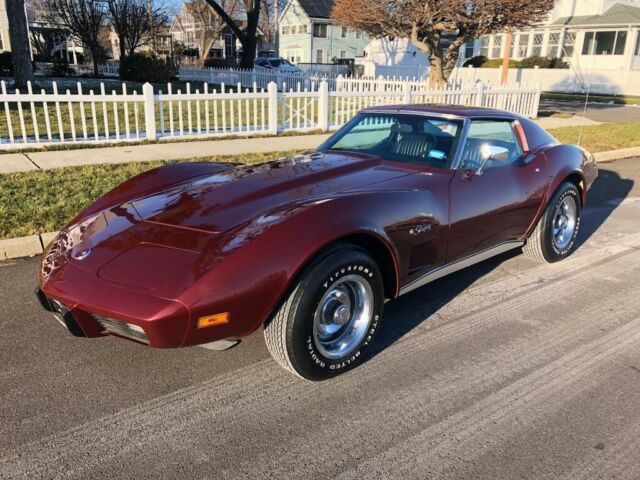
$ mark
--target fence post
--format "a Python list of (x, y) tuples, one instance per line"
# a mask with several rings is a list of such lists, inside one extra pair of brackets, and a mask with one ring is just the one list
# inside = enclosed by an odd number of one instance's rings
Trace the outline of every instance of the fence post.
[(270, 81), (267, 86), (268, 96), (268, 129), (269, 133), (273, 135), (277, 135), (278, 131), (278, 86), (274, 81)]
[(330, 99), (329, 95), (328, 84), (326, 80), (322, 80), (319, 85), (318, 110), (318, 124), (319, 128), (323, 131), (329, 131), (329, 121)]
[(146, 82), (143, 86), (144, 107), (145, 117), (145, 132), (147, 140), (156, 140), (157, 136), (156, 134), (155, 111), (155, 107), (153, 87), (150, 83)]
[(539, 85), (535, 85), (535, 96), (532, 114), (530, 118), (537, 118), (538, 114), (541, 96), (541, 89)]
[(480, 83), (477, 85), (476, 92), (475, 106), (482, 107), (483, 105), (484, 99), (485, 87), (484, 83)]
[(406, 104), (410, 104), (411, 102), (411, 85), (409, 81), (405, 81), (403, 84), (403, 103)]

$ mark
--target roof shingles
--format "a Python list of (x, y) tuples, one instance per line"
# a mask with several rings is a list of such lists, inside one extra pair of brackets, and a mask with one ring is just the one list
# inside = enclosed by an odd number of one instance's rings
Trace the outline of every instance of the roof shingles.
[(333, 0), (298, 0), (301, 6), (309, 17), (314, 18), (330, 18), (333, 5)]
[(582, 26), (613, 25), (625, 25), (640, 24), (640, 8), (622, 4), (615, 4), (603, 14), (598, 15), (566, 17), (562, 17), (553, 22), (553, 25)]

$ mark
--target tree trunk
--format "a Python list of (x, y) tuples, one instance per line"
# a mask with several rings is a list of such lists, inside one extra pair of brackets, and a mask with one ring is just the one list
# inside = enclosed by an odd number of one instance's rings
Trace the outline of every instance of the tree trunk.
[(442, 59), (438, 55), (430, 54), (429, 59), (430, 63), (429, 78), (428, 82), (430, 88), (442, 88), (446, 87), (447, 79), (444, 72), (443, 63)]
[(246, 40), (242, 42), (243, 52), (242, 57), (240, 61), (239, 67), (245, 69), (253, 69), (257, 46), (258, 41), (256, 35), (247, 36)]
[(93, 67), (93, 74), (94, 78), (98, 78), (99, 76), (98, 64), (98, 60), (97, 56), (98, 48), (92, 48), (94, 49), (90, 49), (92, 57)]
[(14, 71), (14, 84), (15, 88), (25, 88), (28, 81), (33, 81), (33, 67), (31, 62), (29, 38), (24, 5), (24, 0), (6, 0), (7, 15), (9, 20), (9, 33)]
[(118, 35), (119, 41), (119, 46), (120, 60), (122, 60), (126, 55), (126, 37), (123, 35)]

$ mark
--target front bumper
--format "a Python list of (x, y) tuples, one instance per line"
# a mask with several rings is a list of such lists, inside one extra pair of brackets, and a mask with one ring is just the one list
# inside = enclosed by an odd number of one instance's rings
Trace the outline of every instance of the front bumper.
[(36, 297), (43, 308), (54, 315), (57, 320), (74, 336), (91, 338), (111, 335), (120, 337), (153, 347), (168, 348), (179, 347), (183, 345), (189, 322), (189, 311), (185, 306), (178, 302), (129, 291), (100, 282), (81, 282), (75, 281), (73, 290), (67, 291), (63, 282), (53, 287), (49, 285), (36, 289)]

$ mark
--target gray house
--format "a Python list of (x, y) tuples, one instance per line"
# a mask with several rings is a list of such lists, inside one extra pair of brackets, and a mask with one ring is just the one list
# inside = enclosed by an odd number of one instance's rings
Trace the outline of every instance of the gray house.
[(289, 0), (279, 18), (280, 38), (279, 45), (279, 55), (286, 58), (294, 63), (332, 63), (332, 59), (351, 59), (363, 55), (364, 48), (369, 42), (368, 36), (362, 32), (335, 25), (330, 17), (333, 4), (333, 0)]

